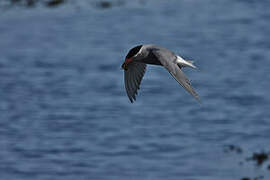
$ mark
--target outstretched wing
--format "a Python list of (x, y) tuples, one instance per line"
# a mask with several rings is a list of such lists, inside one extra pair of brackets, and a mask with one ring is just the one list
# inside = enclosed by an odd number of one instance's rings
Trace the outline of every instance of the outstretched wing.
[(128, 64), (128, 69), (124, 71), (125, 86), (127, 94), (132, 104), (135, 99), (136, 101), (136, 97), (137, 91), (140, 87), (140, 84), (145, 72), (146, 68), (146, 64), (144, 63), (142, 63), (132, 62)]
[(165, 49), (155, 49), (151, 52), (153, 52), (160, 62), (169, 72), (179, 84), (187, 90), (196, 100), (200, 101), (200, 99), (198, 95), (192, 87), (190, 82), (187, 78), (183, 72), (179, 67), (176, 62), (176, 58), (177, 58), (173, 53)]

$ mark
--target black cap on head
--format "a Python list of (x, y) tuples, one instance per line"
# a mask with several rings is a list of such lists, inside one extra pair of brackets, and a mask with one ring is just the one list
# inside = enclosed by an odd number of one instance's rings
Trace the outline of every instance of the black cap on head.
[(131, 49), (128, 53), (126, 57), (126, 59), (127, 59), (131, 58), (139, 52), (142, 46), (143, 45), (138, 45), (140, 46), (137, 46)]

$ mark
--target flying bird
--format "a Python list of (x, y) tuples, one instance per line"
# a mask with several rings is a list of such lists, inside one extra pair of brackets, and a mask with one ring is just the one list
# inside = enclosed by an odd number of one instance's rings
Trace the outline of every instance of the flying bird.
[(155, 65), (159, 65), (165, 67), (178, 83), (192, 95), (196, 100), (200, 101), (199, 96), (192, 87), (190, 82), (185, 75), (181, 69), (185, 67), (197, 68), (196, 67), (191, 60), (185, 60), (171, 51), (165, 48), (159, 46), (153, 45), (139, 45), (129, 50), (121, 69), (124, 69), (124, 75), (125, 87), (127, 95), (132, 104), (136, 99), (137, 91), (140, 87), (141, 82), (145, 72), (147, 64)]

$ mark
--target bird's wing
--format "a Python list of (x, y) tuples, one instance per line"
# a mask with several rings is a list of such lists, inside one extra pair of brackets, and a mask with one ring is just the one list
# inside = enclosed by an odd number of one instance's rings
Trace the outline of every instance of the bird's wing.
[(165, 51), (163, 50), (156, 49), (152, 51), (158, 59), (163, 66), (165, 67), (178, 83), (190, 93), (196, 100), (200, 101), (200, 99), (198, 95), (192, 87), (190, 82), (187, 78), (183, 72), (178, 66), (175, 61), (176, 60), (176, 56), (170, 52)]
[(136, 97), (137, 91), (140, 87), (140, 84), (145, 72), (146, 68), (146, 64), (144, 63), (142, 63), (132, 62), (128, 64), (128, 69), (124, 71), (125, 86), (127, 94), (132, 104), (135, 99), (136, 101)]

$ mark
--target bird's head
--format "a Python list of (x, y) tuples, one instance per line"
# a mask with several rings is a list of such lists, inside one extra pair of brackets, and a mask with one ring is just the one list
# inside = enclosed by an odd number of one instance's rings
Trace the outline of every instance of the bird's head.
[(128, 68), (128, 64), (136, 60), (136, 56), (137, 58), (139, 54), (142, 47), (142, 45), (138, 45), (140, 46), (137, 46), (133, 48), (130, 50), (129, 51), (127, 55), (123, 64), (122, 65), (122, 69), (127, 70)]

